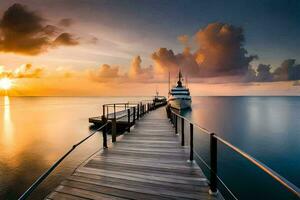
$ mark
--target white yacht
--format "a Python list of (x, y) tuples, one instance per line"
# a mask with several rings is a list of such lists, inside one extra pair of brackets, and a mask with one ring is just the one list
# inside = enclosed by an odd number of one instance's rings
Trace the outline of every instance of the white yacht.
[(172, 108), (178, 109), (179, 110), (186, 109), (190, 109), (191, 107), (191, 98), (189, 89), (182, 84), (182, 75), (180, 70), (179, 72), (179, 77), (178, 75), (179, 80), (177, 82), (177, 86), (172, 88), (169, 92), (168, 105)]

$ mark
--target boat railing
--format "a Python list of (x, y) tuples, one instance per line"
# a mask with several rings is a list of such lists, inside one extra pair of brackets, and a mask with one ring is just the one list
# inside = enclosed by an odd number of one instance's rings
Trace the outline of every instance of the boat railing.
[[(126, 112), (126, 116), (124, 116), (128, 118), (128, 124), (127, 131), (130, 131), (130, 127), (135, 124), (135, 120), (137, 120), (145, 114), (163, 105), (164, 104), (155, 104), (154, 102), (145, 104), (141, 101), (136, 104), (126, 103), (103, 104), (103, 108), (111, 107), (115, 108), (111, 112), (106, 114), (109, 116), (114, 116), (114, 118), (106, 118), (103, 125), (102, 125), (87, 136), (74, 145), (62, 156), (46, 171), (26, 190), (18, 200), (24, 200), (28, 198), (46, 178), (50, 175), (52, 171), (56, 169), (62, 161), (72, 153), (76, 148), (94, 135), (101, 130), (103, 138), (103, 145), (102, 145), (104, 149), (108, 148), (108, 139), (107, 135), (110, 131), (112, 135), (111, 138), (111, 142), (116, 142), (117, 135), (116, 122), (125, 117), (115, 117), (119, 115), (115, 114), (122, 111), (117, 111), (116, 107), (120, 107), (124, 108), (126, 105), (126, 110), (121, 112)], [(103, 112), (103, 117), (106, 117), (105, 112)]]
[[(196, 158), (206, 167), (209, 172), (208, 176), (209, 178), (210, 194), (217, 194), (219, 188), (219, 184), (221, 184), (223, 190), (222, 195), (224, 190), (231, 199), (238, 199), (237, 197), (220, 177), (218, 171), (218, 163), (219, 159), (218, 154), (218, 143), (222, 144), (228, 150), (234, 151), (240, 156), (248, 161), (272, 178), (281, 185), (296, 198), (300, 200), (300, 189), (292, 183), (267, 166), (263, 163), (258, 160), (232, 144), (214, 133), (211, 132), (195, 123), (171, 109), (168, 109), (168, 116), (171, 122), (174, 126), (175, 134), (181, 134), (181, 145), (185, 147), (187, 143), (189, 147), (189, 161), (193, 162)], [(208, 149), (209, 153), (208, 153), (207, 157), (209, 157), (209, 162), (205, 161), (206, 160), (195, 151), (194, 142), (194, 130), (196, 129), (200, 130), (200, 132), (208, 136), (209, 145)], [(185, 124), (189, 129), (189, 141), (185, 141)]]

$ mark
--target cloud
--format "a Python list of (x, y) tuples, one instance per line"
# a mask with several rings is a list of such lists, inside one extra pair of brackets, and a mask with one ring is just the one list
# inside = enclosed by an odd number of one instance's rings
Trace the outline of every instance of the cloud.
[(245, 42), (243, 30), (241, 27), (236, 27), (232, 25), (223, 23), (213, 23), (196, 33), (196, 39), (199, 45), (199, 48), (196, 53), (197, 62), (202, 68), (203, 74), (207, 76), (229, 75), (238, 74), (243, 74), (247, 72), (250, 62), (257, 57), (255, 56), (247, 56), (247, 50), (243, 47)]
[(123, 77), (120, 73), (119, 67), (117, 66), (111, 66), (107, 64), (103, 64), (103, 65), (98, 68), (99, 69), (94, 70), (90, 70), (89, 73), (90, 76), (92, 80), (99, 82), (120, 81), (119, 80), (120, 78), (124, 78)]
[(178, 40), (185, 45), (183, 52), (176, 54), (171, 50), (164, 48), (160, 48), (152, 54), (153, 61), (154, 59), (156, 71), (160, 73), (165, 73), (169, 71), (173, 73), (177, 72), (180, 67), (184, 73), (192, 77), (207, 77), (235, 75), (243, 75), (247, 73), (250, 62), (254, 60), (257, 56), (249, 56), (246, 49), (244, 47), (244, 34), (242, 28), (223, 23), (212, 23), (199, 31), (195, 34), (197, 49), (193, 54), (188, 45), (188, 36), (184, 35), (178, 37)]
[(148, 81), (153, 78), (153, 68), (154, 67), (150, 66), (146, 68), (142, 68), (141, 65), (142, 61), (140, 57), (141, 56), (137, 56), (133, 58), (131, 64), (128, 75), (130, 79), (135, 80), (144, 81)]
[[(51, 25), (46, 25), (44, 24), (46, 20), (38, 13), (30, 10), (25, 6), (18, 3), (14, 4), (5, 11), (2, 17), (0, 27), (0, 51), (20, 54), (31, 55), (37, 55), (43, 53), (47, 51), (49, 47), (53, 46), (53, 41), (61, 41), (59, 42), (55, 42), (55, 46), (62, 45), (76, 45), (75, 39), (72, 40), (69, 33), (59, 33), (60, 29), (55, 26)], [(56, 39), (52, 38), (59, 35)]]
[(293, 80), (299, 80), (300, 78), (300, 64), (296, 64), (296, 60), (294, 59), (287, 59), (282, 62), (282, 63), (279, 67), (275, 69), (274, 74), (274, 79), (278, 81)]
[(189, 36), (187, 35), (180, 35), (182, 36), (178, 36), (177, 38), (179, 42), (185, 46), (189, 46)]
[(259, 64), (256, 71), (257, 71), (256, 80), (256, 81), (261, 82), (269, 82), (273, 80), (273, 77), (271, 72), (270, 71), (271, 67), (269, 66), (271, 65)]
[(65, 19), (61, 19), (58, 24), (60, 26), (67, 27), (71, 27), (69, 26), (73, 25), (74, 21), (72, 19), (68, 18), (63, 18)]
[(153, 82), (154, 80), (154, 71), (152, 66), (151, 66), (144, 68), (141, 67), (142, 60), (140, 56), (137, 56), (133, 58), (128, 72), (125, 72), (121, 73), (120, 68), (122, 67), (118, 66), (113, 66), (106, 64), (101, 65), (98, 69), (89, 70), (89, 76), (93, 81), (102, 82)]
[(42, 32), (46, 33), (44, 34), (50, 36), (55, 36), (59, 35), (59, 34), (61, 31), (62, 30), (57, 27), (52, 25), (47, 25), (43, 28)]
[(41, 78), (42, 75), (44, 71), (43, 68), (36, 68), (34, 67), (30, 64), (24, 64), (14, 70), (5, 70), (3, 66), (1, 71), (0, 69), (0, 78), (6, 77), (11, 78), (17, 79), (22, 78)]
[(66, 46), (71, 46), (78, 45), (79, 43), (78, 38), (74, 38), (74, 36), (69, 33), (64, 33), (60, 34), (53, 42), (53, 45), (54, 47), (63, 45)]
[(256, 82), (254, 81), (262, 82), (281, 81), (285, 81), (300, 80), (300, 64), (296, 64), (296, 60), (294, 59), (287, 59), (282, 62), (283, 63), (272, 72), (272, 68), (271, 65), (261, 64), (260, 63), (255, 71), (253, 68), (249, 68), (249, 69), (246, 75), (246, 81), (251, 82), (251, 81)]

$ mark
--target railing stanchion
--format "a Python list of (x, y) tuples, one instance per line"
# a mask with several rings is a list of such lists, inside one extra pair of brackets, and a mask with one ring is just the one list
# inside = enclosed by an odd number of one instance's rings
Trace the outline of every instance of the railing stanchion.
[(210, 175), (210, 188), (209, 193), (212, 195), (216, 195), (217, 193), (217, 138), (213, 136), (216, 134), (212, 133), (210, 135), (210, 168), (211, 166)]
[(109, 106), (106, 106), (107, 113), (106, 111), (107, 118), (106, 116), (107, 120), (108, 118), (109, 110)]
[(194, 147), (193, 142), (193, 125), (194, 124), (190, 123), (190, 161), (193, 162), (194, 158), (193, 145)]
[(105, 105), (103, 105), (103, 115), (101, 116), (105, 117)]
[(136, 107), (133, 107), (133, 124), (135, 124), (136, 111)]
[(112, 142), (116, 142), (117, 129), (116, 124), (116, 118), (113, 118), (112, 121)]
[(106, 127), (102, 130), (103, 138), (103, 147), (104, 149), (108, 148), (107, 143), (107, 136), (108, 128)]
[(178, 132), (178, 127), (177, 126), (178, 122), (178, 118), (176, 114), (175, 116), (175, 125), (174, 123), (175, 127), (175, 134), (179, 133)]
[(139, 119), (140, 115), (139, 117), (140, 113), (140, 107), (138, 103), (137, 106), (137, 120), (139, 120)]
[(184, 136), (184, 118), (181, 118), (181, 146), (184, 146), (185, 145)]
[(130, 122), (131, 124), (130, 120), (130, 116), (131, 118), (130, 113), (130, 109), (127, 110), (128, 120), (128, 132), (130, 132), (130, 127), (131, 125)]
[(116, 105), (114, 103), (114, 119), (116, 119)]

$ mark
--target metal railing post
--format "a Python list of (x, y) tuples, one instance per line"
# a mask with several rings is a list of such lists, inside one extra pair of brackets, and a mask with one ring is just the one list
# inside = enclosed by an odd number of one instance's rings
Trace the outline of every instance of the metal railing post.
[(106, 106), (106, 111), (107, 109), (106, 116), (107, 114), (106, 118), (108, 118), (109, 110), (109, 106)]
[(133, 106), (133, 124), (135, 124), (136, 110), (135, 106), (134, 108)]
[(185, 145), (184, 136), (184, 118), (181, 118), (181, 146), (184, 146)]
[(116, 124), (116, 118), (113, 118), (112, 121), (112, 142), (116, 142), (117, 129)]
[(192, 162), (194, 160), (194, 156), (193, 147), (194, 146), (193, 143), (193, 125), (194, 124), (190, 123), (190, 161)]
[(217, 193), (217, 138), (214, 137), (214, 135), (216, 134), (212, 133), (210, 135), (210, 168), (211, 166), (210, 175), (210, 188), (209, 193), (212, 195), (216, 195)]
[(102, 130), (103, 138), (103, 147), (104, 149), (108, 148), (107, 143), (107, 134), (108, 128), (106, 127)]
[(101, 106), (104, 108), (102, 108), (103, 110), (103, 117), (105, 117), (105, 105)]
[(130, 109), (127, 110), (128, 120), (128, 132), (130, 132), (130, 125), (131, 127), (130, 120)]
[(140, 107), (138, 103), (137, 105), (137, 120), (139, 120), (140, 114)]
[(175, 134), (178, 134), (178, 126), (177, 128), (178, 121), (177, 123), (178, 119), (177, 115), (175, 115)]
[(114, 119), (116, 119), (116, 105), (114, 103)]

